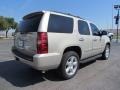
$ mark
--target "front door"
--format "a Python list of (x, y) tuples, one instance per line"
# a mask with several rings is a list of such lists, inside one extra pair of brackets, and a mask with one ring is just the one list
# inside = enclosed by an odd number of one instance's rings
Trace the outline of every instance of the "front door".
[(92, 34), (92, 43), (93, 41), (92, 45), (93, 51), (93, 55), (96, 55), (101, 53), (103, 44), (104, 40), (103, 42), (102, 36), (100, 36), (100, 31), (99, 30), (94, 24), (90, 23)]

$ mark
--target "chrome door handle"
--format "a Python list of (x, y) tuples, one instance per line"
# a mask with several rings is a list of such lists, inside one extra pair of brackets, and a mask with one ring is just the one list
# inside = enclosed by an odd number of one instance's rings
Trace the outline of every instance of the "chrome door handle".
[(93, 41), (97, 41), (97, 39), (93, 39)]
[(80, 38), (79, 41), (84, 41), (84, 39), (82, 38)]

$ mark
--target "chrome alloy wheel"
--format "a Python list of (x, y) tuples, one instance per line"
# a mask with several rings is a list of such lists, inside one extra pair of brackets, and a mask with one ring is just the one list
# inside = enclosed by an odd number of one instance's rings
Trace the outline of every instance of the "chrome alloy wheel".
[(65, 70), (67, 75), (72, 76), (74, 74), (75, 74), (76, 71), (78, 67), (78, 62), (77, 57), (73, 56), (70, 56), (67, 61), (66, 63)]
[(106, 48), (105, 54), (106, 58), (109, 58), (110, 53), (110, 49), (108, 45)]

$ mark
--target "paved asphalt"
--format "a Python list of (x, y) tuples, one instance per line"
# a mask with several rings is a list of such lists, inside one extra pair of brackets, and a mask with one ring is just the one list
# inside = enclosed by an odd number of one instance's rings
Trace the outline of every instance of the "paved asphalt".
[(111, 54), (110, 59), (105, 61), (101, 60), (97, 60), (94, 62), (89, 63), (82, 65), (81, 66), (77, 74), (74, 78), (65, 81), (59, 78), (57, 74), (53, 71), (50, 71), (45, 74), (40, 73), (42, 72), (37, 71), (26, 65), (17, 61), (15, 61), (10, 51), (12, 44), (12, 40), (0, 40), (0, 90), (120, 90), (120, 44), (112, 43)]

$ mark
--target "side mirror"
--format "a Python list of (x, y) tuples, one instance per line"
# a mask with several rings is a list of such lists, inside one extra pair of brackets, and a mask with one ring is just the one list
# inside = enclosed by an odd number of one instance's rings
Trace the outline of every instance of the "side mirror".
[(101, 31), (102, 36), (103, 35), (107, 35), (107, 31)]
[(100, 31), (98, 32), (94, 32), (93, 35), (98, 36), (102, 36), (102, 32)]

